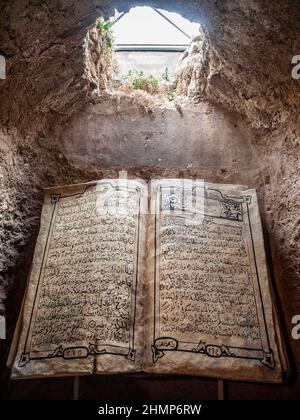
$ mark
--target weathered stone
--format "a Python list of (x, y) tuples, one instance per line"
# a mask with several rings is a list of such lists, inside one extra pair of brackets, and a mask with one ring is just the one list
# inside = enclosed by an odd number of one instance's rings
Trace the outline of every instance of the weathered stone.
[[(195, 119), (183, 105), (182, 117), (160, 109), (147, 117), (130, 106), (126, 107), (126, 95), (117, 105), (107, 91), (110, 86), (110, 73), (103, 55), (103, 42), (94, 25), (99, 14), (110, 16), (115, 8), (126, 11), (133, 5), (147, 4), (180, 12), (187, 17), (201, 22), (203, 31), (183, 57), (178, 71), (177, 90), (192, 103), (196, 101), (207, 112), (224, 112), (225, 126), (234, 124), (235, 119), (248, 127), (238, 149), (242, 155), (248, 148), (251, 164), (242, 166), (238, 156), (233, 156), (231, 164), (226, 166), (218, 157), (223, 155), (211, 131), (205, 142), (205, 154), (200, 154), (203, 139), (199, 138), (199, 164), (182, 150), (182, 156), (173, 169), (158, 160), (157, 166), (137, 168), (134, 154), (120, 157), (132, 174), (148, 178), (152, 176), (193, 176), (214, 182), (243, 183), (258, 189), (263, 219), (270, 239), (276, 284), (281, 299), (286, 324), (289, 329), (292, 316), (300, 312), (300, 199), (299, 195), (300, 187), (300, 81), (291, 79), (292, 57), (300, 53), (299, 25), (300, 9), (294, 0), (211, 1), (207, 0), (173, 1), (126, 1), (52, 0), (44, 2), (25, 0), (0, 1), (1, 10), (0, 33), (1, 54), (5, 54), (7, 65), (7, 80), (0, 80), (0, 164), (1, 187), (0, 216), (0, 313), (4, 310), (3, 297), (8, 293), (6, 307), (11, 315), (7, 325), (10, 338), (15, 323), (21, 294), (24, 289), (35, 237), (38, 229), (43, 187), (101, 178), (103, 174), (101, 160), (94, 156), (93, 165), (80, 166), (60, 143), (75, 136), (78, 155), (80, 144), (76, 127), (85, 122), (94, 103), (95, 110), (107, 105), (105, 123), (114, 126), (118, 137), (121, 133), (116, 116), (124, 120), (127, 128), (133, 123), (142, 128), (137, 133), (147, 146), (142, 148), (146, 154), (156, 130), (161, 126), (158, 138), (163, 142), (165, 126), (158, 119), (174, 125), (174, 142), (178, 125)], [(82, 132), (82, 143), (95, 144), (95, 150), (105, 153), (100, 136)], [(227, 131), (222, 138), (222, 147), (227, 148), (222, 157), (228, 158), (233, 139)], [(300, 350), (296, 342), (290, 342), (299, 368)], [(117, 160), (119, 147), (118, 140), (111, 147)], [(101, 115), (97, 121), (97, 131), (102, 132)], [(124, 142), (130, 142), (130, 137), (124, 133)], [(119, 176), (115, 168), (108, 174)], [(158, 117), (164, 111), (168, 115)]]

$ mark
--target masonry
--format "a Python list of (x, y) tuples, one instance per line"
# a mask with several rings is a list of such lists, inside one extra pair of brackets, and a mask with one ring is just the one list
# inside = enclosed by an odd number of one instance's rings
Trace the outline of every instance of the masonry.
[[(0, 341), (0, 395), (4, 398), (29, 398), (33, 393), (39, 398), (72, 398), (72, 379), (31, 380), (21, 384), (11, 382), (5, 363), (25, 288), (38, 229), (44, 187), (94, 180), (107, 176), (118, 176), (118, 170), (127, 170), (129, 175), (149, 179), (160, 176), (189, 177), (213, 182), (243, 184), (257, 189), (272, 269), (272, 276), (293, 365), (293, 376), (289, 383), (275, 388), (267, 385), (228, 383), (228, 398), (299, 398), (300, 342), (291, 338), (292, 318), (300, 312), (300, 171), (299, 166), (300, 144), (300, 82), (292, 77), (292, 58), (300, 52), (298, 32), (300, 9), (293, 0), (265, 1), (260, 0), (211, 2), (206, 0), (176, 1), (61, 1), (51, 0), (42, 6), (28, 0), (0, 1), (1, 11), (0, 49), (6, 57), (6, 79), (0, 80), (0, 209), (0, 314), (6, 316), (8, 339)], [(180, 63), (176, 81), (177, 94), (182, 98), (178, 105), (168, 102), (153, 103), (149, 112), (125, 94), (117, 97), (110, 91), (110, 77), (103, 55), (103, 39), (94, 31), (96, 20), (100, 15), (111, 16), (115, 8), (125, 12), (135, 5), (150, 5), (181, 13), (185, 17), (200, 20), (204, 36), (191, 47)], [(170, 388), (174, 398), (215, 398), (217, 386), (215, 381), (201, 378), (186, 379), (117, 377), (82, 378), (82, 398), (98, 397), (97, 389), (101, 389), (102, 398), (112, 398), (112, 389), (125, 398), (142, 397), (147, 394), (154, 398), (170, 398)]]

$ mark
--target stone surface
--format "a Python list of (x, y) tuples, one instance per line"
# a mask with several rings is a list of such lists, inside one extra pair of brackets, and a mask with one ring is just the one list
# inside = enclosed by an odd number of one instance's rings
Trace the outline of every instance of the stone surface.
[(181, 104), (181, 114), (172, 103), (161, 104), (149, 115), (145, 113), (124, 95), (117, 104), (109, 98), (95, 105), (89, 105), (82, 112), (75, 116), (61, 133), (59, 142), (66, 157), (75, 165), (84, 170), (88, 170), (100, 168), (107, 169), (114, 167), (127, 168), (148, 166), (166, 168), (220, 168), (240, 171), (258, 165), (252, 159), (252, 152), (250, 144), (252, 133), (242, 120), (234, 113), (230, 113), (203, 102), (197, 105), (189, 104)]
[[(0, 121), (1, 199), (0, 236), (1, 296), (7, 293), (8, 341), (0, 345), (2, 395), (27, 397), (39, 387), (34, 382), (22, 391), (8, 381), (8, 371), (3, 368), (25, 285), (36, 236), (41, 205), (41, 189), (46, 186), (84, 181), (100, 178), (110, 163), (108, 158), (93, 157), (93, 165), (82, 167), (67, 145), (80, 145), (80, 133), (83, 143), (96, 141), (96, 150), (104, 151), (105, 140), (111, 157), (129, 167), (132, 175), (145, 176), (196, 176), (214, 182), (244, 183), (258, 189), (262, 214), (273, 258), (276, 289), (283, 312), (283, 324), (289, 338), (292, 316), (300, 313), (300, 168), (299, 164), (300, 144), (300, 81), (292, 80), (292, 56), (300, 54), (299, 28), (300, 8), (294, 0), (209, 1), (197, 0), (183, 1), (96, 1), (52, 0), (42, 4), (35, 0), (1, 0), (0, 53), (5, 55), (7, 63), (7, 80), (0, 80)], [(197, 102), (197, 109), (211, 107), (212, 115), (186, 114), (183, 119), (172, 110), (167, 110), (162, 134), (156, 132), (162, 121), (161, 110), (156, 111), (154, 121), (142, 114), (135, 114), (135, 121), (130, 121), (132, 108), (111, 117), (101, 111), (101, 102), (110, 100), (105, 91), (109, 84), (109, 76), (103, 60), (101, 39), (93, 28), (97, 17), (102, 13), (109, 17), (115, 7), (126, 11), (130, 6), (140, 4), (158, 6), (200, 20), (203, 30), (202, 37), (194, 42), (182, 63), (178, 78), (178, 90), (188, 95), (190, 101)], [(196, 121), (199, 116), (199, 127), (192, 127), (193, 143), (176, 148), (176, 168), (164, 167), (163, 160), (155, 165), (156, 158), (170, 141), (163, 131), (170, 133), (173, 122), (186, 137), (186, 130), (180, 121)], [(261, 398), (291, 398), (299, 393), (299, 382), (278, 388), (229, 385), (229, 395), (233, 398), (248, 397), (256, 393)], [(163, 381), (158, 384), (134, 386), (141, 395), (166, 395)], [(85, 124), (90, 114), (99, 134), (104, 126), (108, 137), (85, 135), (80, 124)], [(203, 135), (204, 127), (212, 127), (209, 118), (213, 116), (219, 124), (218, 143), (213, 141), (213, 129), (205, 142)], [(150, 154), (149, 166), (137, 168), (136, 163), (145, 166), (146, 137), (153, 133), (156, 143)], [(131, 133), (132, 146), (122, 146), (119, 124), (113, 134), (113, 125), (116, 121)], [(234, 161), (229, 166), (230, 147), (239, 153), (237, 161), (242, 157), (250, 162), (246, 171)], [(300, 370), (300, 342), (288, 340), (299, 372)], [(239, 127), (250, 126), (240, 134), (231, 135), (226, 131), (236, 117)], [(187, 389), (186, 382), (173, 382), (179, 390)], [(48, 383), (49, 388), (55, 396), (55, 383)], [(224, 145), (225, 153), (221, 153), (219, 140)], [(222, 112), (218, 105), (231, 110)], [(46, 395), (45, 387), (38, 395)], [(219, 134), (224, 127), (226, 135)]]

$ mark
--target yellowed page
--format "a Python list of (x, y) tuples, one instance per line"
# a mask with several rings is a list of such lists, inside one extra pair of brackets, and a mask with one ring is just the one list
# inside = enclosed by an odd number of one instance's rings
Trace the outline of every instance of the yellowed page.
[(98, 182), (46, 190), (42, 214), (40, 231), (37, 241), (27, 293), (19, 326), (21, 330), (17, 351), (12, 370), (12, 378), (77, 375), (140, 371), (142, 363), (144, 322), (142, 318), (143, 274), (145, 251), (145, 216), (147, 205), (147, 186), (141, 181), (113, 180), (104, 180)]
[(151, 211), (148, 229), (148, 255), (147, 353), (146, 372), (201, 375), (227, 379), (270, 382), (281, 382), (283, 370), (275, 335), (272, 305), (261, 224), (258, 207), (256, 192), (245, 187), (207, 184), (201, 181), (179, 180), (163, 180), (153, 182), (151, 186)]

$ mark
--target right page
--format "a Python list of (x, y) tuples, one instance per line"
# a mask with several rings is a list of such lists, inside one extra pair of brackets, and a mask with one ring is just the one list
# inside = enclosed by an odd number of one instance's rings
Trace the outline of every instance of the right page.
[(151, 198), (148, 231), (148, 263), (146, 331), (146, 372), (158, 373), (189, 374), (236, 380), (271, 382), (281, 382), (287, 367), (276, 312), (272, 303), (264, 245), (256, 192), (241, 186), (210, 184), (199, 181), (171, 179), (152, 181), (150, 189)]

